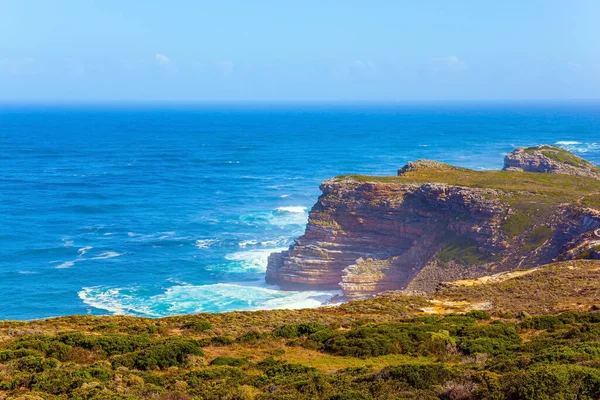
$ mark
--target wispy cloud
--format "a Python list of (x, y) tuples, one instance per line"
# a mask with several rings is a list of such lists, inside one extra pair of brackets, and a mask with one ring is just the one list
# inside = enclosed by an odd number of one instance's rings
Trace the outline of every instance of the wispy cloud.
[(437, 62), (452, 70), (464, 70), (468, 68), (468, 64), (455, 55), (450, 55), (452, 56), (447, 56), (436, 59)]
[(155, 56), (155, 58), (158, 64), (163, 66), (166, 65), (170, 64), (171, 62), (170, 58), (163, 54), (157, 53)]
[(159, 67), (160, 67), (166, 71), (171, 74), (173, 74), (177, 72), (177, 67), (175, 63), (167, 56), (163, 54), (159, 53), (155, 53), (155, 60)]

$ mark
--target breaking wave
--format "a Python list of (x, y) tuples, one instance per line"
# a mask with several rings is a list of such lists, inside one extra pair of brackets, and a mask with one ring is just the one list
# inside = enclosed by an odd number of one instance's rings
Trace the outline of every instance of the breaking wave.
[(298, 292), (277, 290), (276, 288), (263, 286), (252, 286), (227, 283), (204, 285), (178, 285), (170, 287), (162, 293), (151, 296), (144, 296), (141, 290), (135, 287), (121, 288), (85, 287), (78, 294), (80, 299), (88, 306), (119, 315), (134, 315), (156, 317), (193, 313), (210, 312), (221, 312), (235, 310), (252, 310), (313, 308), (326, 304), (339, 291), (306, 291)]

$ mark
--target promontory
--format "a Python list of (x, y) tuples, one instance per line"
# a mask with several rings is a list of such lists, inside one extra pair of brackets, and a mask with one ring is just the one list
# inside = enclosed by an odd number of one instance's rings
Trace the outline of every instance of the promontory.
[(427, 160), (411, 162), (399, 170), (397, 176), (372, 176), (350, 175), (329, 179), (320, 186), (322, 194), (310, 212), (305, 233), (286, 251), (272, 254), (269, 258), (266, 281), (287, 290), (318, 289), (341, 289), (347, 299), (366, 298), (386, 290), (402, 290), (406, 292), (432, 292), (441, 282), (476, 278), (505, 271), (533, 268), (556, 261), (571, 259), (600, 258), (600, 168), (560, 147), (541, 145), (534, 147), (517, 149), (506, 156), (504, 170), (476, 171)]

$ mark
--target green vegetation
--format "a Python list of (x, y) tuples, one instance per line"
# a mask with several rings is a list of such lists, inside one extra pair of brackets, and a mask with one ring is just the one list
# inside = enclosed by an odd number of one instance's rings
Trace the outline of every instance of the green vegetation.
[(489, 261), (490, 258), (488, 254), (483, 253), (478, 250), (478, 246), (476, 242), (467, 238), (458, 236), (454, 234), (447, 234), (444, 239), (444, 241), (448, 245), (437, 253), (436, 257), (442, 266), (447, 266), (450, 261), (461, 265), (472, 265), (483, 264)]
[[(440, 290), (430, 298), (392, 295), (313, 310), (281, 310), (173, 317), (161, 319), (77, 316), (27, 322), (0, 322), (0, 398), (45, 399), (158, 399), (162, 400), (221, 399), (520, 399), (597, 399), (600, 395), (600, 313), (594, 301), (600, 297), (600, 261), (575, 261), (544, 267), (533, 272), (479, 284), (465, 282)], [(492, 304), (489, 311), (469, 310), (471, 304), (479, 304), (484, 300)], [(423, 310), (433, 305), (439, 314), (427, 314)]]
[(553, 203), (579, 199), (590, 193), (600, 190), (600, 181), (591, 178), (569, 175), (490, 170), (486, 171), (477, 171), (447, 166), (447, 169), (418, 169), (408, 172), (401, 176), (375, 176), (353, 175), (338, 176), (336, 180), (353, 180), (361, 182), (404, 183), (424, 184), (433, 182), (466, 187), (502, 190), (513, 195), (513, 202), (517, 203), (528, 198), (532, 200), (532, 194), (544, 197), (556, 196)]
[(527, 153), (539, 152), (548, 158), (555, 161), (560, 162), (576, 167), (584, 167), (593, 165), (589, 161), (585, 160), (566, 150), (555, 146), (544, 145), (542, 146), (538, 146), (526, 148), (524, 151)]

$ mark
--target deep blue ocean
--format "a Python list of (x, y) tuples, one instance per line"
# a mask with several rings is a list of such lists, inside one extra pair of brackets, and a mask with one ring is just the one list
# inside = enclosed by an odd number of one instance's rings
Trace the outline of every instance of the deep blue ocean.
[(433, 159), (476, 169), (501, 169), (504, 155), (516, 146), (546, 143), (559, 145), (600, 164), (600, 103), (559, 104), (366, 105), (284, 105), (46, 106), (0, 106), (0, 319), (28, 319), (73, 314), (128, 314), (154, 317), (186, 313), (319, 306), (336, 292), (282, 292), (263, 283), (268, 253), (288, 247), (304, 231), (308, 211), (320, 193), (318, 188), (321, 181), (336, 175), (352, 173), (392, 175), (409, 160)]

